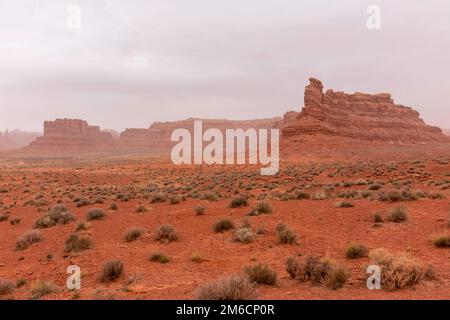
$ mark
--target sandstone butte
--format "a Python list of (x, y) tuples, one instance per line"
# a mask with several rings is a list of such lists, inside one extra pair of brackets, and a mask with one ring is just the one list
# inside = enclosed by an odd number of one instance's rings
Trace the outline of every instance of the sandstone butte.
[(336, 92), (330, 89), (324, 93), (321, 81), (311, 77), (310, 84), (305, 87), (304, 106), (294, 122), (292, 113), (283, 128), (282, 133), (283, 137), (318, 135), (333, 137), (341, 137), (367, 141), (404, 142), (416, 143), (445, 142), (450, 141), (440, 128), (428, 125), (421, 119), (418, 112), (409, 107), (395, 104), (389, 93), (370, 94), (360, 93), (349, 94), (342, 92)]
[(446, 143), (450, 142), (450, 138), (444, 134), (440, 128), (428, 125), (421, 119), (418, 112), (409, 107), (395, 104), (389, 93), (370, 94), (360, 93), (349, 94), (342, 92), (336, 92), (330, 89), (324, 93), (322, 82), (312, 77), (305, 89), (304, 100), (304, 106), (300, 112), (290, 111), (284, 114), (283, 119), (278, 117), (267, 119), (234, 121), (221, 119), (199, 119), (191, 118), (180, 121), (153, 123), (149, 128), (127, 129), (118, 137), (109, 131), (103, 131), (97, 126), (91, 126), (86, 121), (74, 119), (58, 119), (54, 121), (45, 121), (43, 136), (39, 137), (28, 146), (25, 150), (43, 151), (48, 150), (60, 151), (81, 150), (128, 150), (132, 151), (147, 150), (165, 150), (172, 145), (170, 139), (172, 131), (178, 128), (185, 128), (192, 131), (194, 120), (203, 120), (203, 129), (214, 128), (222, 130), (239, 128), (246, 129), (250, 128), (261, 129), (280, 128), (282, 136), (282, 147), (292, 148), (292, 144), (297, 140), (311, 141), (318, 144), (327, 139), (349, 139), (363, 142), (376, 143), (408, 143), (413, 144)]

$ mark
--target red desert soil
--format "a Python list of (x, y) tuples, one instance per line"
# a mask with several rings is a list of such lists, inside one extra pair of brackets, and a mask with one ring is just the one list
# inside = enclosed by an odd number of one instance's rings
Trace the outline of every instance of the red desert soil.
[[(3, 161), (0, 167), (0, 213), (9, 219), (0, 222), (0, 278), (14, 282), (24, 277), (26, 283), (1, 299), (28, 299), (37, 280), (55, 283), (60, 290), (42, 297), (46, 299), (106, 299), (193, 299), (200, 285), (234, 273), (258, 262), (267, 263), (279, 276), (275, 286), (258, 285), (259, 299), (450, 299), (450, 252), (448, 248), (436, 248), (431, 241), (433, 235), (449, 233), (449, 210), (450, 166), (449, 157), (419, 156), (407, 159), (348, 161), (283, 162), (278, 176), (264, 177), (259, 175), (259, 168), (250, 166), (175, 166), (164, 161), (146, 158), (92, 161), (45, 160), (29, 163), (15, 160)], [(413, 287), (392, 291), (367, 289), (365, 268), (369, 265), (369, 258), (350, 260), (345, 257), (345, 249), (350, 242), (363, 244), (371, 250), (383, 247), (396, 254), (406, 252), (433, 267), (437, 279), (424, 281)], [(291, 279), (285, 269), (286, 258), (298, 254), (304, 256), (313, 255), (332, 258), (349, 269), (350, 277), (344, 287), (336, 290)], [(68, 207), (77, 220), (41, 230), (43, 240), (20, 251), (14, 250), (17, 238), (33, 228), (35, 222), (58, 202)], [(93, 248), (75, 253), (65, 253), (63, 244), (90, 208), (102, 208), (108, 214), (104, 220), (91, 221), (88, 229), (77, 233), (91, 237)], [(255, 231), (264, 227), (265, 233), (258, 234), (254, 242), (246, 244), (233, 241), (233, 230), (215, 234), (212, 227), (219, 218), (229, 218), (238, 227), (246, 217)], [(117, 280), (108, 284), (101, 283), (99, 279), (103, 263), (117, 258), (124, 263), (124, 274)], [(67, 267), (75, 264), (82, 268), (82, 289), (76, 294), (66, 289)], [(163, 224), (172, 224), (179, 236), (178, 241), (162, 244), (154, 240), (155, 230)], [(298, 244), (289, 245), (278, 244), (275, 229), (280, 222), (286, 225), (298, 236)], [(393, 190), (421, 194), (416, 201), (379, 201), (380, 194)], [(389, 210), (399, 204), (407, 208), (410, 217), (406, 222), (396, 223), (386, 221)], [(245, 216), (261, 198), (271, 204), (274, 213), (255, 216)], [(180, 203), (150, 203), (155, 193), (184, 197)], [(124, 234), (131, 226), (145, 229), (142, 237), (132, 242), (125, 242)], [(230, 200), (240, 194), (249, 196), (249, 207), (229, 208)], [(326, 194), (326, 200), (296, 200), (291, 198), (301, 190), (311, 195)], [(171, 259), (167, 264), (149, 262), (149, 254), (161, 251)], [(78, 198), (100, 203), (78, 207), (74, 201)], [(379, 211), (385, 222), (375, 228), (373, 215)], [(336, 203), (342, 200), (351, 202), (355, 207), (337, 208)], [(196, 215), (194, 208), (200, 205), (206, 208), (204, 215)], [(369, 191), (371, 184), (381, 184), (381, 190)], [(149, 211), (136, 213), (138, 205), (144, 205)], [(194, 253), (202, 258), (201, 262), (191, 261)], [(119, 206), (117, 211), (108, 209), (113, 202)], [(10, 224), (16, 218), (20, 218), (19, 225)], [(211, 202), (203, 197), (218, 199)]]

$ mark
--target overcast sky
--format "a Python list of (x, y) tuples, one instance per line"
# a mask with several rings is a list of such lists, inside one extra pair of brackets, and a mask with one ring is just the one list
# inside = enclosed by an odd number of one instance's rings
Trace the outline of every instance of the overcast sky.
[[(450, 2), (446, 0), (373, 1), (357, 0), (266, 0), (70, 0), (0, 0), (0, 130), (9, 129), (41, 130), (43, 121), (63, 117), (84, 119), (103, 128), (122, 130), (127, 127), (147, 127), (154, 121), (180, 120), (189, 117), (248, 119), (278, 116), (289, 110), (299, 111), (303, 104), (304, 87), (310, 76), (321, 78), (326, 88), (351, 92), (391, 92), (396, 102), (415, 107), (427, 122), (450, 129)], [(381, 30), (368, 30), (366, 9), (371, 3), (381, 6)], [(74, 11), (67, 11), (70, 5), (77, 5), (81, 10), (80, 29), (67, 28), (68, 19), (73, 18)]]

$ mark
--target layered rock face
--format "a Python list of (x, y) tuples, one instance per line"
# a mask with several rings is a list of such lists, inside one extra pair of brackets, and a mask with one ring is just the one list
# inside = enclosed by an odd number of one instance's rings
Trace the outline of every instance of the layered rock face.
[(206, 119), (190, 118), (182, 121), (166, 122), (155, 122), (147, 129), (127, 129), (121, 133), (119, 144), (120, 148), (136, 148), (140, 147), (145, 148), (167, 148), (172, 146), (171, 137), (172, 132), (177, 129), (187, 129), (193, 134), (194, 120), (202, 120), (203, 130), (213, 128), (221, 130), (224, 133), (226, 129), (236, 129), (240, 128), (245, 130), (250, 128), (259, 129), (267, 129), (276, 128), (282, 119), (278, 117), (274, 117), (276, 118), (253, 120), (246, 120), (236, 121), (220, 119)]
[(41, 148), (45, 149), (49, 148), (56, 149), (75, 148), (79, 149), (103, 147), (112, 147), (116, 145), (116, 142), (110, 132), (102, 132), (98, 126), (90, 126), (86, 121), (75, 119), (58, 119), (54, 121), (44, 121), (44, 132), (43, 136), (39, 137), (29, 145), (30, 148)]
[(291, 119), (283, 129), (283, 137), (288, 137), (304, 135), (320, 135), (351, 138), (371, 141), (376, 140), (389, 142), (393, 141), (412, 142), (450, 142), (449, 138), (445, 136), (440, 128), (427, 125), (420, 117), (418, 112), (409, 107), (395, 104), (390, 94), (386, 93), (374, 94), (374, 95), (362, 93), (347, 94), (343, 92), (336, 92), (328, 89), (324, 94), (322, 82), (311, 77), (310, 83), (305, 89), (304, 106), (294, 123)]

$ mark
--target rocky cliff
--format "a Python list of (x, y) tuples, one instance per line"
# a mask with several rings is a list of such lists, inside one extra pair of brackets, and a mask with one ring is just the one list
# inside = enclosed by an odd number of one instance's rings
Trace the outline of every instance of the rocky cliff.
[(419, 113), (411, 108), (396, 104), (388, 93), (371, 94), (359, 93), (349, 94), (342, 92), (336, 92), (330, 89), (324, 93), (322, 84), (318, 79), (310, 78), (310, 84), (305, 87), (304, 107), (294, 121), (290, 120), (284, 127), (282, 132), (284, 137), (315, 135), (320, 135), (336, 137), (346, 137), (359, 140), (395, 142), (400, 141), (409, 143), (424, 142), (448, 142), (449, 138), (444, 135), (441, 129), (426, 124), (420, 117)]

